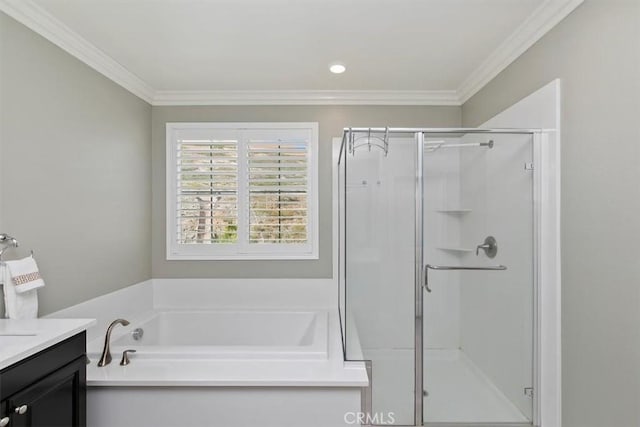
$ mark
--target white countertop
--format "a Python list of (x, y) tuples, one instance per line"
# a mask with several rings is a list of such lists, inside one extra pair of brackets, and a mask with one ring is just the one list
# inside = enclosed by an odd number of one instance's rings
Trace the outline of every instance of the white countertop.
[(94, 325), (96, 321), (92, 319), (26, 319), (20, 320), (0, 319), (0, 369), (3, 369), (53, 345), (81, 332)]

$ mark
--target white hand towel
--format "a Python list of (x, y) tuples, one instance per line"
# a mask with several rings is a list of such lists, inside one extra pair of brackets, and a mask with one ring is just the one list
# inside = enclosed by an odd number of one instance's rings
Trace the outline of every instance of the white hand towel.
[[(44, 286), (44, 282), (34, 275), (30, 274), (35, 272), (31, 269), (29, 273), (25, 273), (29, 277), (17, 279), (20, 285), (15, 284), (13, 270), (17, 272), (23, 272), (21, 260), (17, 261), (11, 261), (3, 262), (0, 266), (0, 273), (2, 277), (6, 316), (11, 319), (25, 319), (37, 317), (38, 309), (37, 288)], [(29, 286), (30, 290), (21, 289), (21, 292), (17, 292), (19, 287), (25, 285), (25, 280)], [(33, 264), (29, 263), (24, 263), (32, 266), (36, 264), (33, 260)], [(39, 282), (29, 284), (29, 282), (33, 282), (39, 280)], [(17, 266), (12, 269), (11, 264)], [(37, 273), (37, 265), (35, 271)]]
[(35, 259), (31, 256), (19, 260), (9, 261), (5, 261), (5, 263), (8, 268), (12, 278), (12, 282), (15, 287), (15, 292), (21, 294), (25, 292), (40, 288), (46, 286), (41, 276)]

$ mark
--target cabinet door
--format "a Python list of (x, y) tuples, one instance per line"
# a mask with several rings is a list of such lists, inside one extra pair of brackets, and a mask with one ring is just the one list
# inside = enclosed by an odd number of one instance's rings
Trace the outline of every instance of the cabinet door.
[[(6, 423), (6, 418), (10, 418), (9, 405), (9, 403), (8, 398), (4, 400), (0, 401), (0, 420), (4, 420)], [(9, 425), (10, 427), (10, 422)]]
[[(86, 427), (86, 396), (85, 391), (86, 367), (84, 358), (78, 358), (73, 362), (54, 372), (14, 395), (9, 398), (8, 407), (12, 414), (11, 427)], [(26, 405), (26, 411), (22, 414), (16, 413), (16, 408), (20, 408)]]

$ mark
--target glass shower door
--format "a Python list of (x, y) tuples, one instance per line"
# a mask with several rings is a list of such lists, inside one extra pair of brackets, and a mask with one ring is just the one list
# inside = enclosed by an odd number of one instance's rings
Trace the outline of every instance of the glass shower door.
[(423, 410), (424, 423), (496, 423), (531, 424), (533, 411), (534, 280), (533, 140), (531, 134), (480, 134), (426, 134), (423, 144), (424, 234), (423, 256), (428, 284), (423, 300), (423, 371), (424, 375)]
[(371, 367), (371, 406), (369, 423), (384, 425), (414, 425), (414, 345), (415, 223), (417, 147), (414, 138), (395, 138), (390, 141), (388, 152), (378, 146), (358, 145), (359, 140), (356, 134), (355, 150), (346, 154), (339, 177), (346, 186), (346, 210), (340, 214), (344, 216), (346, 247), (342, 248), (346, 256), (343, 265), (346, 277), (345, 347), (347, 360), (367, 360)]

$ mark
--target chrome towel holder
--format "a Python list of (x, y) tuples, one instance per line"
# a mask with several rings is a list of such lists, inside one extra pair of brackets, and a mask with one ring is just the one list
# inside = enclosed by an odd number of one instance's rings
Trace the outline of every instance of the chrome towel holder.
[[(2, 256), (7, 249), (20, 247), (19, 246), (17, 239), (5, 233), (0, 233), (0, 261), (2, 261)], [(33, 258), (34, 251), (30, 249), (30, 254)]]
[(0, 250), (0, 261), (1, 259), (3, 254), (7, 249), (11, 248), (15, 248), (19, 246), (17, 240), (13, 237), (5, 233), (1, 233), (0, 236), (0, 244), (2, 247)]

